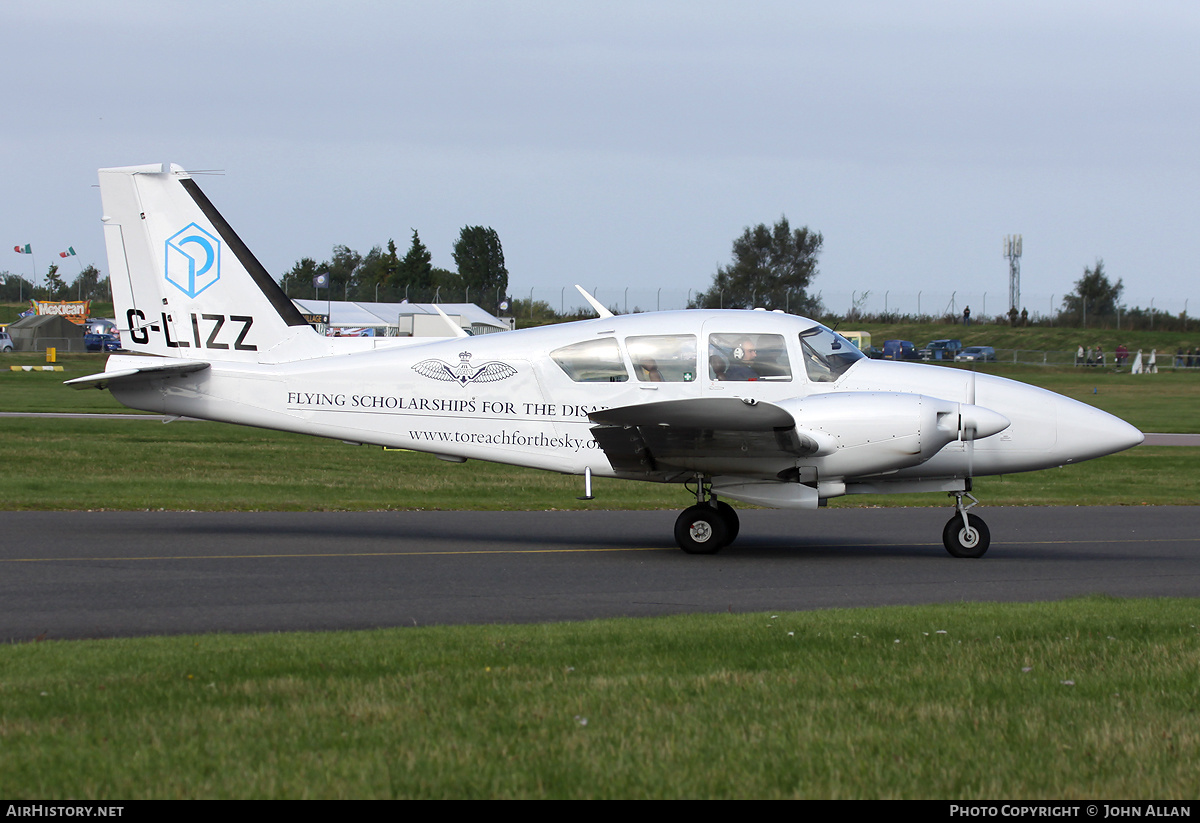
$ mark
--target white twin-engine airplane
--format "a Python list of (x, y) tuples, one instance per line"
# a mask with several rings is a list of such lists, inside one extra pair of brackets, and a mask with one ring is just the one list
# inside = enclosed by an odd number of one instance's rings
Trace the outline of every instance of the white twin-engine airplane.
[(955, 498), (955, 512), (942, 531), (945, 547), (955, 557), (980, 557), (991, 542), (985, 522), (969, 510), (972, 477), (1038, 470), (1110, 454), (1142, 443), (1142, 432), (1114, 416), (1059, 395), (1006, 379), (938, 366), (869, 360), (845, 339), (813, 320), (775, 312), (690, 310), (614, 316), (588, 296), (599, 319), (470, 338), (326, 338), (315, 331), (182, 168), (153, 165), (104, 169), (99, 173), (109, 268), (123, 344), (137, 355), (113, 355), (103, 373), (68, 381), (75, 388), (106, 388), (130, 408), (427, 452), (457, 463), (471, 458), (583, 476), (588, 497), (592, 475), (690, 485), (696, 501), (676, 520), (675, 539), (686, 553), (712, 553), (736, 539), (739, 517), (723, 497), (775, 508), (811, 509), (844, 494), (945, 491)]

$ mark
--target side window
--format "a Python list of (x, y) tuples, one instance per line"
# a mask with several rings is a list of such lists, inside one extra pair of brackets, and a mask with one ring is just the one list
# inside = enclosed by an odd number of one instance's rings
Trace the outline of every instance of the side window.
[(550, 356), (567, 375), (575, 382), (627, 382), (628, 374), (615, 338), (602, 338), (584, 341), (554, 350)]
[(644, 382), (693, 382), (696, 378), (696, 337), (692, 335), (661, 335), (657, 336), (642, 336), (625, 338), (637, 380)]
[(709, 379), (720, 381), (745, 381), (758, 380), (782, 382), (790, 381), (792, 377), (784, 336), (775, 334), (744, 334), (722, 333), (709, 335)]

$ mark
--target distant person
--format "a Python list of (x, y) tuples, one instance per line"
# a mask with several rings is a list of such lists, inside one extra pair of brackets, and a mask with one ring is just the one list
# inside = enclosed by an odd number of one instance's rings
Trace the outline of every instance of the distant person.
[(1075, 358), (1075, 366), (1078, 367), (1083, 365), (1085, 356), (1084, 352), (1084, 348), (1081, 344), (1077, 350)]
[(1024, 328), (1028, 326), (1028, 312), (1026, 308), (1023, 308), (1021, 312), (1021, 324)]
[(964, 326), (969, 327), (970, 325), (970, 321), (971, 311), (969, 305), (964, 308), (963, 312), (963, 316)]

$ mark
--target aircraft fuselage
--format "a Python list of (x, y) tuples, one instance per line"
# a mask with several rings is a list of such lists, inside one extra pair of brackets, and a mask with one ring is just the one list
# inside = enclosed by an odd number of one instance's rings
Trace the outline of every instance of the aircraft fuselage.
[[(790, 412), (799, 427), (827, 440), (813, 455), (698, 455), (674, 472), (645, 473), (644, 480), (686, 479), (688, 471), (775, 481), (790, 468), (798, 481), (818, 485), (825, 497), (914, 478), (955, 478), (1036, 470), (1107, 454), (1140, 437), (1133, 427), (1088, 405), (1016, 381), (939, 366), (856, 359), (834, 379), (812, 380), (800, 335), (818, 324), (796, 316), (746, 311), (682, 311), (607, 318), (535, 329), (275, 364), (215, 362), (205, 371), (112, 390), (123, 404), (145, 410), (318, 435), (342, 440), (436, 453), (449, 458), (479, 459), (575, 474), (637, 478), (637, 472), (616, 470), (593, 433), (592, 413), (642, 404), (710, 398), (731, 398), (776, 404)], [(740, 380), (720, 379), (707, 359), (720, 357), (719, 344), (740, 338), (771, 341), (774, 372)], [(553, 353), (594, 340), (613, 341), (623, 372), (603, 379), (576, 379), (552, 357)], [(1009, 422), (1003, 430), (971, 442), (945, 426), (957, 403), (993, 410)], [(634, 360), (644, 340), (684, 343), (674, 379), (647, 380)], [(143, 359), (117, 355), (109, 361), (109, 372)]]

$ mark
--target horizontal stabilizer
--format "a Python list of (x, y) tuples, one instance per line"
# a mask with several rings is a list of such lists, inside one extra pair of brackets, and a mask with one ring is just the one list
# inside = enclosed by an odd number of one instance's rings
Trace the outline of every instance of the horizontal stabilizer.
[(190, 374), (210, 368), (211, 363), (203, 361), (174, 361), (169, 363), (108, 371), (66, 381), (63, 384), (76, 389), (104, 389), (114, 384), (127, 384), (151, 379)]

